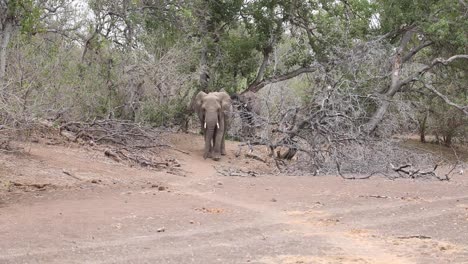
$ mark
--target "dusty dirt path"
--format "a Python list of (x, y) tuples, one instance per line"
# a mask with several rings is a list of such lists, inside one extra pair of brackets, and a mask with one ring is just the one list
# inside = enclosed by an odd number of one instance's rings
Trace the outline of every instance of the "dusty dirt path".
[(468, 263), (468, 175), (458, 175), (450, 182), (372, 179), (363, 181), (345, 181), (337, 177), (298, 177), (263, 174), (256, 177), (232, 177), (219, 175), (213, 166), (221, 166), (247, 170), (274, 171), (270, 166), (250, 159), (236, 158), (237, 144), (228, 143), (228, 155), (220, 162), (202, 159), (201, 137), (194, 135), (177, 135), (172, 138), (173, 145), (191, 155), (169, 150), (166, 155), (178, 158), (186, 174), (176, 175), (123, 166), (87, 149), (32, 144), (28, 156), (0, 156), (0, 179), (3, 183), (10, 179), (26, 184), (38, 183), (46, 186), (39, 189), (29, 189), (18, 186), (0, 196), (0, 263)]

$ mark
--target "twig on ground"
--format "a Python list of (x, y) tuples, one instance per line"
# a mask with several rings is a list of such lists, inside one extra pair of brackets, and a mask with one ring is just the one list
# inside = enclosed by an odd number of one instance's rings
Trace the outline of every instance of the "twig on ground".
[(432, 170), (424, 171), (420, 169), (414, 168), (411, 164), (407, 164), (396, 167), (392, 164), (390, 164), (392, 168), (392, 170), (399, 174), (400, 176), (404, 177), (408, 177), (413, 179), (418, 178), (425, 177), (430, 176), (428, 177), (433, 177), (441, 181), (448, 181), (449, 179), (448, 177), (444, 178), (439, 177), (435, 172), (435, 171), (438, 167), (437, 163)]
[(423, 235), (412, 235), (410, 236), (402, 236), (396, 237), (399, 239), (431, 239), (431, 237)]
[(258, 173), (254, 171), (251, 170), (245, 171), (241, 169), (236, 169), (231, 167), (215, 166), (214, 165), (215, 170), (220, 174), (224, 176), (229, 176), (248, 177), (257, 177), (258, 175)]
[(250, 153), (246, 153), (245, 156), (245, 157), (249, 158), (265, 163), (267, 163), (267, 161), (256, 155)]

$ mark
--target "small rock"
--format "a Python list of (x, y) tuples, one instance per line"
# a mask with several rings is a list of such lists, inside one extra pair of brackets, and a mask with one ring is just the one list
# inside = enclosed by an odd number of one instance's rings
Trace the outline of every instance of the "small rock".
[(165, 232), (165, 228), (163, 227), (159, 228), (157, 230), (158, 233)]
[(219, 181), (218, 180), (217, 185), (223, 185), (223, 183)]
[(158, 189), (160, 191), (162, 191), (166, 190), (166, 187), (162, 186), (159, 186)]
[(172, 160), (174, 168), (175, 167), (181, 167), (181, 166), (180, 162), (176, 159), (175, 159), (173, 160)]
[(271, 202), (277, 202), (277, 199), (273, 198), (272, 197)]
[(151, 187), (153, 188), (155, 188), (160, 187), (156, 184), (152, 184)]
[(194, 224), (194, 221), (192, 220), (189, 221), (190, 224)]
[(70, 141), (75, 141), (77, 137), (76, 136), (74, 133), (67, 131), (63, 130), (59, 133)]
[(92, 182), (91, 183), (97, 184), (98, 182), (98, 181), (94, 179), (90, 181)]

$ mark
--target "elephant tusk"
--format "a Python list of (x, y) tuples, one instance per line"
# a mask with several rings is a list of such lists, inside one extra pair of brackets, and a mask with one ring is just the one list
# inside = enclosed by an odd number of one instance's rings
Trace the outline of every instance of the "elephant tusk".
[(205, 130), (207, 126), (206, 122), (205, 121), (204, 126)]
[(219, 130), (219, 123), (217, 121), (217, 127)]

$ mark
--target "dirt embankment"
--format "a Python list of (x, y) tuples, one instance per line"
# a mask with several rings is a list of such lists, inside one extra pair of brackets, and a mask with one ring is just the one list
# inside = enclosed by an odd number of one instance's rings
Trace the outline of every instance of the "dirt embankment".
[(455, 174), (450, 182), (402, 180), (392, 181), (379, 177), (361, 181), (344, 180), (338, 177), (296, 177), (277, 174), (274, 164), (246, 157), (242, 153), (238, 158), (238, 144), (231, 142), (227, 143), (228, 155), (219, 162), (202, 159), (202, 139), (200, 135), (176, 134), (167, 137), (173, 148), (162, 148), (159, 159), (172, 161), (171, 165), (158, 170), (133, 167), (105, 156), (101, 149), (70, 144), (48, 145), (46, 140), (24, 145), (27, 154), (0, 154), (0, 179), (1, 183), (0, 212), (0, 263), (468, 263), (468, 174)]

